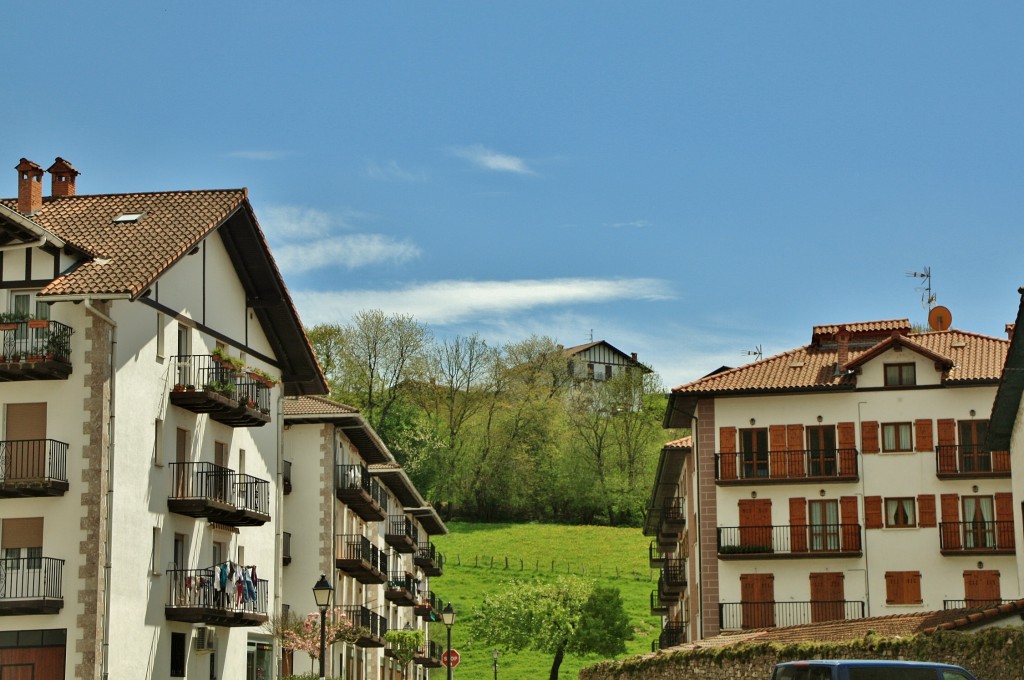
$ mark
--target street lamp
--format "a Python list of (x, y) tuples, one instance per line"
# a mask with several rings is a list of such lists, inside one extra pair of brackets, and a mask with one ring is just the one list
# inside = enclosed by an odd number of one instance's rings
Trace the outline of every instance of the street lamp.
[(333, 588), (326, 578), (325, 574), (322, 573), (319, 580), (312, 588), (316, 604), (320, 611), (320, 650), (319, 663), (320, 679), (325, 680), (325, 657), (326, 639), (325, 622), (326, 610), (330, 604)]
[(493, 658), (494, 680), (498, 680), (498, 665), (499, 651), (495, 648), (492, 653)]
[(447, 629), (447, 656), (448, 660), (447, 667), (447, 676), (448, 680), (452, 680), (453, 676), (451, 646), (451, 628), (454, 623), (455, 617), (455, 612), (449, 600), (441, 615), (442, 620)]

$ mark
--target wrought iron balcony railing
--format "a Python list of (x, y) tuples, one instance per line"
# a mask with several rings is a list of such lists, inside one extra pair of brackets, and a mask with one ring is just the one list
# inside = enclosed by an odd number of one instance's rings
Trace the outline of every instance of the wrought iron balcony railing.
[(172, 382), (171, 403), (196, 413), (207, 413), (212, 419), (234, 427), (258, 427), (270, 422), (270, 389), (262, 378), (222, 362), (212, 355), (177, 355), (171, 357)]
[(10, 380), (53, 379), (66, 379), (71, 372), (71, 344), (72, 328), (56, 321), (39, 319), (16, 322), (0, 322), (0, 376)]
[(337, 465), (336, 497), (347, 505), (358, 515), (366, 521), (384, 521), (388, 516), (388, 498), (386, 490), (376, 479), (371, 476), (367, 468), (362, 465)]
[(411, 553), (416, 552), (418, 545), (418, 529), (413, 521), (405, 515), (393, 515), (388, 518), (387, 530), (385, 534), (385, 541), (397, 551), (403, 553)]
[(270, 503), (269, 482), (250, 475), (236, 473), (232, 470), (209, 462), (193, 462), (189, 463), (172, 463), (168, 466), (171, 472), (171, 490), (168, 500), (168, 510), (193, 517), (207, 517), (212, 521), (233, 526), (259, 526), (270, 520)]
[(858, 480), (858, 451), (854, 449), (835, 449), (831, 450), (802, 450), (770, 451), (754, 453), (716, 453), (716, 481), (721, 484), (746, 484), (772, 482), (801, 482), (854, 481)]
[(236, 570), (230, 562), (199, 569), (172, 569), (167, 571), (168, 583), (168, 593), (165, 615), (168, 620), (224, 626), (255, 626), (267, 621), (268, 585), (265, 579), (251, 580), (252, 569), (247, 566)]
[(720, 559), (732, 559), (774, 557), (841, 556), (859, 555), (862, 549), (860, 524), (816, 524), (806, 525), (718, 527), (718, 554)]
[(0, 558), (0, 615), (37, 614), (51, 614), (59, 612), (63, 606), (62, 577), (64, 560), (40, 556), (20, 557), (22, 558), (8, 557)]
[(1015, 541), (1013, 521), (974, 521), (970, 522), (939, 522), (940, 550), (943, 554), (1010, 554), (1015, 552)]
[(980, 598), (976, 599), (952, 600), (943, 600), (944, 610), (965, 609), (986, 609), (1014, 602), (1014, 599), (1005, 599), (995, 598), (991, 599)]
[(664, 626), (659, 636), (658, 645), (660, 649), (664, 649), (682, 644), (686, 641), (686, 625), (681, 623), (671, 623)]
[(865, 603), (861, 601), (836, 600), (838, 601), (757, 601), (726, 603), (719, 603), (720, 626), (722, 630), (780, 627), (837, 620), (865, 618)]
[(363, 630), (360, 638), (356, 640), (355, 645), (361, 647), (384, 647), (384, 638), (388, 630), (387, 619), (363, 606), (349, 606), (344, 608), (344, 612), (355, 625)]
[(951, 479), (960, 478), (995, 478), (1011, 476), (1011, 463), (1009, 451), (991, 451), (982, 446), (976, 445), (941, 445), (936, 447), (936, 473), (939, 478)]
[(422, 568), (424, 572), (427, 576), (443, 576), (444, 555), (437, 551), (435, 545), (431, 542), (423, 542), (421, 541), (414, 559), (414, 563)]
[(51, 439), (37, 439), (35, 440), (12, 440), (0, 441), (0, 498), (35, 496), (52, 496), (63, 495), (69, 488), (66, 469), (68, 444)]

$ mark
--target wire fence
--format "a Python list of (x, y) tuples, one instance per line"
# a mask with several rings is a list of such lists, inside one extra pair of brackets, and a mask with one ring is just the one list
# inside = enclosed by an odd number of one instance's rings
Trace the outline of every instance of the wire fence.
[(594, 578), (623, 579), (638, 581), (653, 581), (655, 573), (649, 569), (639, 570), (635, 569), (625, 570), (616, 565), (611, 567), (599, 564), (591, 565), (584, 563), (561, 562), (557, 560), (528, 559), (514, 556), (485, 556), (475, 555), (464, 558), (459, 554), (447, 554), (446, 559), (446, 567), (459, 567), (516, 572), (522, 572), (575, 575)]

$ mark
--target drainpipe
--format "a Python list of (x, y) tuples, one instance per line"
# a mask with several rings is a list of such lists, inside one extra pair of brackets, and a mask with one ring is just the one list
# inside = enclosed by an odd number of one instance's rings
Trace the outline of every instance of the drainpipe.
[[(868, 541), (868, 533), (865, 522), (863, 545), (866, 610), (866, 617), (871, 617), (871, 604), (869, 570)], [(861, 441), (861, 451), (862, 453), (860, 462), (861, 506), (864, 507), (864, 500), (866, 496), (865, 476), (866, 478), (863, 454), (863, 438)], [(861, 413), (861, 406), (867, 404), (867, 402), (862, 401), (857, 403), (857, 425), (858, 433), (855, 433), (855, 437), (862, 432)]]
[[(275, 589), (272, 616), (279, 617), (282, 611), (281, 602), (283, 598), (283, 527), (284, 523), (283, 500), (283, 451), (284, 447), (283, 440), (284, 425), (283, 418), (283, 385), (277, 398), (276, 421), (277, 456), (276, 479), (276, 507), (278, 515), (275, 519), (276, 523), (274, 561), (274, 577)], [(280, 643), (276, 635), (272, 639), (274, 659), (281, 659)], [(282, 670), (279, 664), (278, 673)]]
[(94, 307), (91, 298), (87, 298), (82, 302), (88, 315), (92, 315), (111, 326), (108, 443), (107, 503), (106, 512), (106, 529), (105, 556), (103, 569), (104, 589), (105, 594), (101, 665), (101, 677), (106, 680), (109, 672), (109, 648), (111, 605), (111, 555), (114, 477), (115, 427), (115, 412), (114, 408), (116, 371), (115, 366), (117, 335), (117, 324), (111, 317)]

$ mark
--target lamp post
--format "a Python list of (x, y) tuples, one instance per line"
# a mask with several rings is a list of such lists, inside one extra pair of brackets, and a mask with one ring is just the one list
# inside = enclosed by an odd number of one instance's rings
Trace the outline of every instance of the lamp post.
[(492, 653), (493, 658), (494, 680), (498, 680), (498, 665), (499, 651), (495, 648)]
[(326, 578), (325, 574), (322, 573), (319, 580), (312, 588), (316, 604), (320, 611), (320, 645), (319, 668), (320, 679), (325, 680), (325, 665), (326, 637), (325, 622), (326, 610), (330, 604), (333, 588)]
[(455, 619), (455, 612), (449, 600), (441, 615), (442, 620), (447, 628), (447, 656), (448, 660), (447, 669), (447, 676), (448, 680), (452, 680), (453, 676), (453, 671), (451, 663), (452, 652), (451, 639), (451, 629)]

